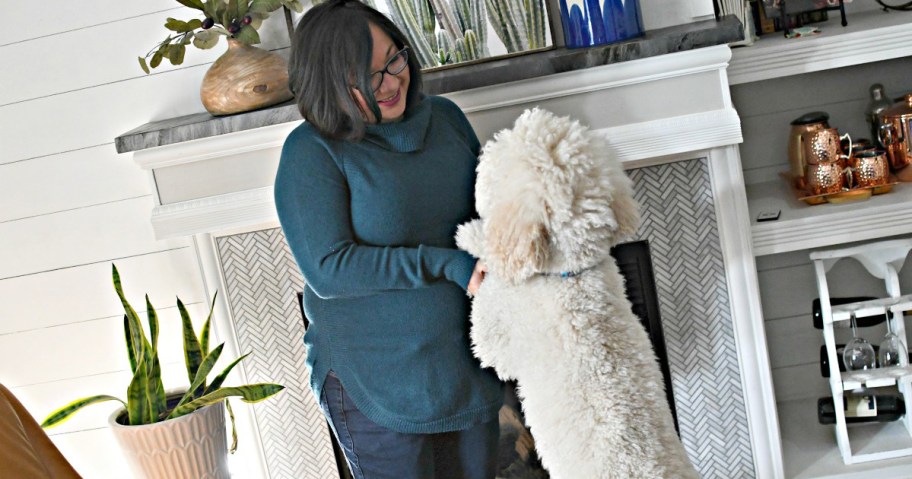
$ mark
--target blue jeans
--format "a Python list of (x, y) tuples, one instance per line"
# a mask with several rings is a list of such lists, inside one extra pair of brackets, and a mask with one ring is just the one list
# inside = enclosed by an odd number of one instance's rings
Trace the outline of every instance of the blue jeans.
[(410, 434), (396, 432), (378, 425), (363, 415), (355, 406), (331, 370), (324, 384), (320, 404), (346, 457), (351, 471), (355, 479), (494, 479), (497, 465), (499, 433), (499, 423), (497, 419), (463, 431), (429, 434)]

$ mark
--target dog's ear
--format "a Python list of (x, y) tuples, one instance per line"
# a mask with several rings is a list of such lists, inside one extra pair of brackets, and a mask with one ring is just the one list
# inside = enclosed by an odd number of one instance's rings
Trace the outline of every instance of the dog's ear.
[(516, 283), (527, 278), (544, 267), (548, 254), (549, 240), (543, 214), (537, 206), (526, 204), (514, 198), (513, 200), (493, 208), (490, 217), (485, 219), (484, 230), (484, 256), (486, 264), (493, 273), (512, 283)]
[(458, 226), (456, 237), (456, 243), (459, 248), (467, 252), (476, 258), (484, 259), (484, 240), (483, 221), (480, 219), (476, 219)]
[(633, 191), (632, 182), (620, 167), (610, 173), (610, 182), (613, 186), (611, 208), (617, 224), (613, 237), (616, 244), (635, 234), (640, 224), (639, 206), (633, 196)]

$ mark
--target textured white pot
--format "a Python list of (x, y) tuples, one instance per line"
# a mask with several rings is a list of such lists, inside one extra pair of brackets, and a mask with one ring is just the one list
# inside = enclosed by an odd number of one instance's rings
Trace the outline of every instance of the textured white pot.
[(220, 402), (182, 417), (148, 425), (126, 426), (118, 423), (117, 418), (126, 412), (121, 408), (109, 417), (110, 426), (127, 459), (133, 473), (137, 478), (154, 479), (230, 479), (227, 463), (227, 444), (224, 403)]

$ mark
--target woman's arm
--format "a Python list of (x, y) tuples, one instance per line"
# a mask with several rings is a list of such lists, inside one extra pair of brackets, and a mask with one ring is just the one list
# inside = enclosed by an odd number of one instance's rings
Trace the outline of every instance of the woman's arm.
[(350, 297), (369, 295), (380, 291), (418, 288), (442, 280), (449, 280), (466, 289), (477, 259), (460, 250), (427, 246), (409, 247), (386, 247), (361, 245), (355, 241), (351, 226), (349, 190), (345, 179), (337, 164), (322, 146), (305, 136), (292, 134), (284, 146), (275, 184), (275, 200), (278, 216), (290, 248), (310, 288), (319, 296), (325, 298)]

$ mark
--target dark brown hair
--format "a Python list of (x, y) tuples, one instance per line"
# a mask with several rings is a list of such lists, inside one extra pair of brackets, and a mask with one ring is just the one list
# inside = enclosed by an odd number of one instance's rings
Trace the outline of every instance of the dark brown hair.
[[(356, 0), (331, 0), (312, 8), (301, 18), (292, 37), (289, 65), (289, 83), (302, 116), (324, 136), (337, 139), (358, 140), (363, 137), (365, 129), (364, 115), (372, 115), (379, 123), (381, 113), (370, 84), (370, 73), (373, 43), (369, 25), (374, 24), (387, 34), (399, 49), (409, 45), (407, 38), (385, 15)], [(420, 67), (414, 55), (409, 55), (408, 62), (410, 81), (406, 99), (407, 108), (411, 108), (419, 98), (421, 87)], [(359, 90), (371, 111), (364, 113), (351, 93), (352, 85)]]

